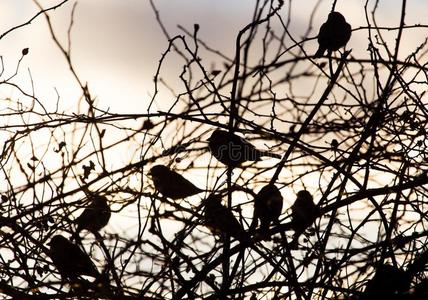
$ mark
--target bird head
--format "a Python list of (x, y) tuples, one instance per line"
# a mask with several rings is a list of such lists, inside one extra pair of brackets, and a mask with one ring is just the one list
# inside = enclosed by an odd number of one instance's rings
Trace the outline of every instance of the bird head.
[(306, 190), (302, 190), (297, 193), (297, 200), (302, 201), (309, 202), (313, 202), (313, 198), (311, 194)]
[(221, 205), (222, 197), (220, 194), (212, 194), (207, 197), (207, 198), (203, 200), (203, 205), (208, 206), (218, 206), (220, 203)]
[(333, 22), (337, 22), (339, 23), (346, 22), (345, 18), (344, 17), (341, 13), (334, 11), (333, 11), (329, 13), (328, 17), (328, 21)]
[(281, 195), (279, 189), (273, 184), (269, 183), (263, 187), (259, 192), (259, 194), (262, 190), (266, 193), (270, 194)]
[(56, 248), (60, 247), (65, 244), (68, 244), (68, 241), (64, 236), (60, 235), (57, 235), (53, 236), (47, 245), (51, 247), (52, 248)]
[(216, 129), (218, 130), (213, 131), (213, 132), (209, 138), (207, 140), (208, 142), (221, 143), (224, 138), (225, 134), (227, 134), (227, 132), (222, 130)]
[(95, 203), (96, 208), (98, 206), (104, 206), (108, 203), (108, 199), (104, 196), (97, 194), (93, 194), (95, 195), (90, 195), (92, 196), (88, 198), (94, 203)]
[(156, 165), (152, 167), (149, 172), (148, 175), (155, 177), (164, 176), (164, 174), (170, 171), (169, 168), (163, 165)]

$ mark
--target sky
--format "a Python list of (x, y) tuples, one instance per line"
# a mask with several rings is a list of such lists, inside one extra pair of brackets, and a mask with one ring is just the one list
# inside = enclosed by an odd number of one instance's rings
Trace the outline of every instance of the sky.
[[(81, 78), (86, 81), (102, 107), (121, 113), (143, 111), (153, 91), (152, 81), (161, 53), (167, 48), (167, 41), (156, 22), (154, 13), (148, 0), (103, 0), (101, 5), (99, 0), (80, 0), (77, 5), (72, 32), (72, 59)], [(51, 40), (44, 16), (39, 16), (31, 25), (18, 29), (0, 40), (0, 51), (5, 63), (6, 73), (13, 74), (22, 48), (29, 47), (30, 53), (21, 65), (20, 79), (30, 88), (28, 72), (30, 69), (37, 95), (43, 96), (43, 105), (56, 105), (57, 95), (55, 88), (71, 107), (78, 92), (77, 85), (70, 76), (64, 59)], [(177, 27), (178, 23), (192, 32), (194, 23), (199, 23), (200, 29), (199, 36), (210, 45), (233, 57), (234, 40), (239, 29), (246, 25), (251, 18), (255, 1), (241, 0), (153, 0), (165, 25), (171, 36), (184, 33)], [(29, 20), (38, 10), (32, 0), (0, 0), (0, 33)], [(309, 0), (303, 6), (297, 1), (285, 1), (286, 6), (291, 3), (294, 18), (291, 27), (298, 37), (306, 28), (311, 9), (317, 1)], [(336, 9), (344, 14), (353, 28), (364, 25), (363, 1), (357, 0), (338, 1)], [(64, 43), (74, 1), (70, 1), (51, 13), (55, 31)], [(379, 1), (379, 23), (385, 25), (397, 24), (400, 4), (399, 0)], [(408, 1), (408, 21), (420, 22), (418, 12), (426, 10), (428, 4), (421, 0)], [(313, 36), (317, 34), (317, 28), (324, 20), (331, 6), (331, 1), (321, 1), (320, 8), (315, 16)], [(357, 53), (362, 44), (367, 42), (365, 35), (355, 32), (348, 46)], [(45, 7), (62, 1), (45, 0), (40, 2)], [(171, 68), (180, 66), (178, 62), (168, 62)], [(7, 89), (0, 96), (10, 96)], [(313, 43), (308, 43), (309, 48), (317, 46)]]
[[(146, 113), (147, 106), (153, 94), (153, 78), (161, 55), (167, 47), (168, 43), (156, 21), (155, 15), (149, 0), (103, 0), (101, 5), (99, 0), (83, 0), (68, 2), (50, 13), (55, 32), (64, 46), (67, 42), (67, 31), (73, 6), (77, 2), (71, 34), (71, 55), (73, 64), (82, 81), (87, 83), (100, 108), (118, 113)], [(51, 39), (45, 18), (39, 15), (30, 25), (19, 28), (0, 39), (0, 54), (3, 59), (5, 69), (2, 77), (7, 78), (14, 73), (23, 48), (29, 47), (29, 53), (21, 62), (18, 74), (12, 81), (18, 83), (29, 94), (34, 85), (35, 94), (43, 105), (52, 111), (59, 101), (61, 110), (75, 111), (80, 94), (78, 86), (69, 71), (64, 57)], [(236, 33), (251, 20), (255, 1), (243, 0), (153, 0), (164, 24), (171, 36), (184, 33), (176, 26), (180, 24), (191, 32), (195, 23), (200, 25), (199, 36), (209, 45), (224, 52), (228, 57), (233, 57)], [(37, 6), (31, 0), (0, 0), (0, 34), (26, 22), (38, 12)], [(293, 19), (289, 28), (297, 41), (305, 33), (312, 8), (319, 1), (309, 0), (303, 5), (298, 1), (286, 1), (281, 13), (284, 17), (291, 4)], [(337, 1), (336, 10), (342, 12), (354, 29), (365, 25), (364, 5), (365, 1), (355, 0)], [(382, 26), (398, 26), (401, 0), (384, 0), (379, 2), (378, 24)], [(358, 58), (367, 58), (367, 38), (365, 30), (356, 30), (347, 46), (353, 50), (352, 54)], [(422, 22), (419, 12), (427, 10), (428, 2), (421, 0), (408, 1), (407, 7), (406, 24), (418, 23)], [(181, 70), (182, 60), (168, 59), (161, 75), (169, 79), (168, 83), (172, 86), (177, 85), (177, 76)], [(310, 36), (315, 37), (319, 27), (324, 21), (331, 7), (331, 1), (320, 1), (320, 5), (314, 17), (313, 28)], [(426, 38), (426, 30), (412, 30), (412, 35), (406, 36), (410, 43), (403, 43), (402, 53), (407, 55), (415, 46)], [(21, 101), (26, 101), (16, 89), (3, 85), (0, 88), (0, 100), (10, 98)], [(173, 97), (157, 97), (158, 107), (168, 107)], [(307, 42), (304, 46), (308, 53), (314, 53), (317, 45), (314, 40)], [(45, 7), (62, 1), (45, 0), (40, 2)], [(8, 101), (0, 101), (0, 110), (8, 106)], [(208, 66), (212, 57), (202, 57)], [(374, 5), (375, 1), (369, 1), (369, 7)], [(395, 35), (391, 34), (390, 41), (394, 41)]]
[[(99, 107), (117, 113), (145, 113), (153, 91), (153, 79), (161, 54), (166, 50), (168, 43), (156, 21), (155, 15), (149, 0), (102, 0), (82, 0), (77, 2), (71, 36), (71, 49), (73, 65), (82, 80), (88, 83), (92, 95), (96, 97)], [(51, 110), (55, 109), (59, 97), (60, 108), (64, 110), (75, 111), (80, 92), (77, 84), (70, 74), (64, 57), (51, 39), (45, 18), (40, 16), (29, 25), (11, 32), (0, 40), (0, 54), (3, 58), (5, 70), (2, 78), (7, 78), (14, 73), (23, 48), (29, 47), (29, 53), (22, 62), (18, 74), (13, 80), (29, 92), (33, 83), (36, 95), (44, 106)], [(180, 24), (191, 32), (195, 23), (200, 25), (199, 36), (209, 45), (224, 52), (228, 57), (233, 57), (236, 33), (251, 20), (255, 1), (243, 0), (153, 0), (164, 24), (171, 36), (184, 33), (176, 26)], [(26, 22), (38, 12), (37, 6), (31, 0), (0, 0), (0, 34), (16, 26)], [(313, 8), (317, 1), (307, 0), (303, 6), (300, 1), (285, 1), (285, 6), (281, 12), (284, 16), (291, 2), (293, 17), (290, 29), (297, 41), (306, 30), (308, 21)], [(356, 0), (337, 1), (336, 10), (342, 12), (354, 29), (365, 25), (364, 5), (366, 1)], [(67, 42), (67, 31), (73, 6), (77, 1), (70, 1), (54, 11), (49, 11), (55, 32), (64, 46)], [(379, 2), (378, 24), (382, 26), (398, 26), (401, 0), (384, 0)], [(367, 57), (367, 39), (365, 30), (354, 31), (347, 48), (352, 48), (354, 57)], [(424, 22), (420, 17), (420, 12), (428, 9), (428, 2), (421, 0), (408, 1), (407, 24)], [(314, 27), (310, 36), (315, 37), (319, 27), (325, 20), (331, 7), (331, 1), (322, 1), (314, 17)], [(162, 76), (169, 76), (169, 82), (173, 87), (176, 83), (177, 72), (181, 71), (182, 61), (172, 59), (167, 61)], [(424, 30), (416, 31), (408, 38), (410, 43), (404, 43), (402, 53), (408, 53), (407, 49), (415, 49), (415, 43), (420, 43), (427, 36)], [(0, 86), (0, 100), (5, 98), (22, 99), (22, 94), (9, 86)], [(304, 45), (309, 54), (316, 51), (316, 41), (312, 40)], [(173, 98), (159, 97), (158, 106), (168, 107)], [(45, 7), (62, 1), (45, 0), (40, 2)], [(9, 102), (0, 101), (0, 110)], [(208, 63), (212, 57), (203, 57)], [(369, 1), (372, 7), (375, 1)], [(392, 43), (395, 36), (391, 35)]]
[[(145, 113), (153, 91), (153, 78), (161, 55), (166, 49), (168, 43), (156, 21), (155, 15), (148, 0), (79, 0), (77, 4), (71, 36), (72, 61), (81, 79), (89, 84), (92, 95), (96, 97), (99, 107), (117, 113)], [(51, 39), (45, 18), (40, 16), (27, 25), (12, 32), (0, 39), (0, 55), (3, 59), (5, 69), (1, 79), (7, 78), (14, 74), (23, 48), (29, 48), (29, 54), (23, 59), (18, 74), (12, 81), (17, 83), (30, 93), (33, 84), (35, 94), (48, 110), (54, 110), (60, 96), (60, 108), (69, 111), (76, 111), (80, 91), (77, 84), (71, 75), (64, 57)], [(200, 24), (199, 36), (209, 45), (224, 52), (228, 57), (233, 57), (236, 33), (251, 20), (255, 0), (153, 0), (167, 29), (171, 36), (184, 33), (177, 27), (178, 23), (192, 32), (194, 23)], [(0, 0), (0, 35), (12, 28), (26, 22), (38, 12), (37, 6), (31, 0)], [(285, 0), (284, 14), (291, 2), (294, 18), (290, 28), (296, 40), (305, 32), (312, 8), (318, 0), (290, 1)], [(364, 0), (338, 0), (336, 9), (344, 14), (354, 29), (365, 25)], [(76, 1), (70, 1), (50, 13), (55, 30), (64, 46), (67, 41), (67, 31), (73, 6)], [(400, 12), (401, 0), (380, 0), (379, 5), (378, 24), (382, 26), (397, 26)], [(408, 2), (407, 24), (426, 22), (427, 0), (413, 0)], [(347, 47), (353, 49), (352, 55), (361, 58), (367, 57), (367, 41), (366, 32), (360, 30), (354, 32)], [(321, 1), (320, 7), (314, 17), (314, 26), (311, 36), (315, 37), (319, 27), (325, 20), (331, 7), (332, 1)], [(0, 85), (0, 113), (8, 104), (6, 97), (24, 101), (22, 95), (15, 89), (9, 86)], [(427, 37), (426, 28), (406, 37), (409, 41), (403, 44), (402, 53), (406, 54)], [(174, 79), (181, 67), (182, 61), (172, 59), (167, 62), (162, 74), (169, 77), (171, 86), (175, 85)], [(309, 53), (314, 53), (316, 48), (316, 40), (303, 45)], [(40, 2), (45, 7), (62, 2), (59, 0), (45, 0)], [(173, 98), (161, 98), (157, 100), (166, 102), (157, 104), (166, 108)], [(288, 206), (284, 204), (284, 211), (295, 198), (287, 195)], [(201, 187), (205, 178), (201, 177), (194, 182)], [(131, 218), (131, 212), (122, 214), (123, 218)], [(389, 40), (393, 43), (395, 35), (391, 35)], [(212, 57), (203, 57), (209, 62)], [(373, 0), (368, 3), (373, 6)], [(0, 131), (0, 143), (2, 138)]]
[[(153, 89), (152, 81), (161, 53), (167, 48), (167, 41), (156, 22), (154, 14), (149, 1), (125, 0), (127, 1), (105, 0), (101, 6), (99, 1), (85, 0), (78, 2), (72, 34), (72, 59), (80, 76), (87, 81), (103, 107), (108, 107), (118, 112), (138, 111), (143, 107)], [(62, 97), (66, 97), (76, 89), (76, 84), (69, 75), (64, 59), (50, 38), (44, 17), (40, 16), (32, 24), (7, 35), (0, 43), (0, 54), (5, 58), (5, 64), (13, 70), (22, 48), (29, 47), (30, 53), (21, 68), (30, 68), (36, 88), (45, 99), (44, 104), (56, 100), (55, 87)], [(194, 23), (207, 23), (200, 32), (216, 44), (225, 42), (226, 38), (224, 33), (229, 31), (215, 27), (222, 26), (229, 28), (244, 24), (247, 17), (245, 12), (252, 12), (249, 4), (242, 10), (244, 1), (236, 1), (235, 5), (226, 5), (226, 1), (187, 1), (163, 0), (155, 2), (168, 29), (178, 33), (176, 25), (180, 24), (191, 29)], [(28, 0), (0, 1), (2, 24), (0, 28), (1, 33), (24, 22), (33, 16), (38, 9)], [(74, 1), (70, 1), (50, 14), (57, 34), (66, 42), (66, 34)], [(60, 1), (44, 1), (44, 3), (59, 3)], [(236, 18), (237, 9), (242, 13)], [(233, 34), (228, 37), (233, 42)], [(70, 94), (71, 99), (76, 94)], [(241, 6), (235, 6), (239, 2)]]

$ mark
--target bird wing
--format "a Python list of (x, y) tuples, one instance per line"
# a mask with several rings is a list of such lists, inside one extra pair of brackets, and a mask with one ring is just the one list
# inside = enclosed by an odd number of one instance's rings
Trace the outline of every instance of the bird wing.
[(69, 255), (73, 260), (74, 266), (76, 273), (84, 275), (87, 275), (96, 277), (100, 274), (99, 273), (89, 256), (78, 247), (77, 245), (70, 243), (69, 251), (70, 251)]
[(277, 221), (280, 214), (282, 210), (283, 200), (282, 196), (279, 191), (276, 187), (269, 184), (265, 186), (260, 190), (255, 199), (255, 206), (254, 217), (260, 218), (260, 229), (263, 231), (267, 231), (271, 223)]
[(326, 22), (322, 24), (319, 31), (317, 39), (320, 46), (326, 48), (327, 45), (329, 41), (329, 32), (331, 29), (330, 23)]
[(239, 240), (243, 239), (245, 235), (245, 232), (241, 225), (230, 210), (226, 207), (219, 203), (212, 203), (207, 205), (205, 212), (205, 225), (211, 228), (212, 231), (217, 234), (220, 233), (226, 233), (235, 238)]
[[(79, 217), (76, 218), (75, 222), (77, 225), (77, 233), (84, 229), (92, 231), (98, 231), (107, 224), (111, 216), (111, 211), (109, 206), (105, 198), (94, 198), (90, 204), (86, 207)], [(100, 195), (96, 197), (101, 197)]]
[(171, 171), (170, 177), (169, 188), (171, 192), (171, 194), (175, 194), (180, 198), (184, 198), (198, 193), (202, 191), (203, 190), (197, 187), (192, 183), (181, 175), (175, 172)]

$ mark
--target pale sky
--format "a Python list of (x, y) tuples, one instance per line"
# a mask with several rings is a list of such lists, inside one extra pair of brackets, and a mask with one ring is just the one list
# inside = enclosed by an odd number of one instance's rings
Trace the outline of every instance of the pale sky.
[[(80, 0), (77, 5), (72, 33), (72, 62), (82, 81), (88, 82), (92, 95), (97, 97), (98, 107), (117, 113), (145, 113), (153, 91), (153, 78), (159, 61), (168, 44), (156, 21), (149, 0)], [(23, 48), (29, 47), (29, 54), (24, 58), (17, 76), (12, 81), (17, 83), (27, 92), (31, 94), (30, 71), (34, 84), (35, 94), (47, 109), (53, 111), (57, 103), (57, 90), (60, 97), (60, 110), (75, 111), (81, 91), (69, 72), (65, 59), (52, 41), (44, 16), (39, 16), (32, 23), (9, 34), (0, 40), (0, 54), (3, 58), (5, 70), (0, 80), (10, 77), (14, 73)], [(212, 47), (233, 58), (235, 39), (238, 31), (251, 21), (255, 0), (154, 0), (163, 21), (171, 36), (184, 33), (177, 27), (178, 23), (192, 32), (194, 23), (200, 24), (199, 37)], [(0, 0), (0, 35), (11, 28), (27, 21), (37, 13), (38, 9), (31, 0)], [(309, 18), (316, 0), (297, 1), (292, 1), (293, 18), (289, 29), (297, 41), (301, 41), (301, 35), (306, 31)], [(354, 29), (366, 25), (364, 11), (365, 0), (338, 0), (336, 10), (341, 12)], [(399, 26), (401, 0), (380, 0), (379, 5), (378, 26)], [(67, 30), (74, 1), (70, 1), (56, 10), (49, 12), (56, 32), (65, 46)], [(426, 23), (427, 0), (409, 0), (405, 24)], [(352, 55), (358, 58), (367, 58), (367, 31), (354, 31), (347, 48), (353, 48)], [(427, 38), (426, 28), (418, 30), (412, 29), (412, 35), (406, 35), (400, 53), (405, 57)], [(166, 62), (161, 77), (167, 77), (171, 86), (177, 85), (177, 76), (181, 70), (183, 61), (171, 59)], [(311, 37), (316, 37), (320, 25), (326, 20), (332, 1), (322, 1), (315, 15)], [(10, 86), (0, 85), (0, 113), (8, 103), (2, 100), (9, 97), (17, 101), (24, 97)], [(285, 197), (284, 212), (295, 198), (290, 188), (283, 192)], [(124, 154), (118, 152), (117, 156), (107, 163), (121, 165), (128, 160)], [(317, 46), (316, 39), (303, 44), (307, 53), (314, 53)], [(167, 106), (174, 99), (158, 97), (159, 105)], [(127, 214), (126, 210), (120, 216), (136, 221), (135, 214), (132, 210)], [(43, 0), (42, 5), (46, 7), (62, 0)], [(206, 177), (202, 176), (194, 180), (201, 188)], [(202, 57), (206, 66), (210, 66), (212, 57)], [(286, 0), (282, 12), (285, 16), (290, 2)], [(110, 232), (116, 232), (115, 226), (120, 222), (112, 222)], [(393, 43), (396, 32), (391, 32), (389, 43)], [(0, 130), (0, 144), (5, 136)], [(138, 230), (133, 223), (130, 229)], [(377, 1), (371, 0), (370, 6)], [(193, 175), (185, 174), (188, 179)], [(222, 62), (216, 61), (220, 67)]]
[[(72, 58), (78, 72), (83, 80), (88, 82), (93, 94), (98, 98), (100, 106), (116, 112), (143, 112), (153, 90), (152, 81), (160, 55), (166, 48), (167, 42), (156, 23), (154, 14), (148, 0), (102, 0), (83, 0), (78, 2), (72, 34)], [(0, 53), (3, 57), (6, 69), (5, 74), (13, 74), (22, 48), (29, 47), (30, 53), (21, 65), (19, 78), (29, 86), (27, 67), (31, 70), (36, 92), (46, 106), (55, 104), (57, 96), (53, 88), (57, 88), (60, 95), (71, 107), (78, 91), (67, 69), (64, 59), (50, 38), (44, 17), (40, 16), (30, 25), (11, 33), (0, 41)], [(238, 30), (250, 21), (252, 14), (254, 1), (242, 0), (154, 0), (166, 27), (172, 35), (183, 33), (176, 27), (179, 23), (192, 32), (194, 23), (200, 24), (199, 36), (211, 46), (223, 51), (232, 58), (235, 37)], [(0, 33), (5, 31), (28, 20), (38, 10), (31, 0), (0, 0)], [(364, 1), (356, 0), (338, 1), (336, 9), (344, 14), (353, 28), (364, 26)], [(294, 17), (291, 27), (297, 39), (306, 29), (311, 9), (316, 1), (306, 1), (303, 6), (297, 1), (292, 2)], [(379, 25), (398, 25), (401, 0), (385, 0), (379, 2)], [(50, 12), (56, 31), (64, 43), (72, 6), (75, 1), (70, 1), (55, 11)], [(407, 23), (422, 22), (419, 12), (427, 10), (428, 2), (421, 0), (408, 1)], [(353, 49), (354, 56), (366, 50), (367, 40), (364, 32), (355, 32), (347, 47)], [(312, 37), (316, 35), (319, 27), (325, 19), (331, 6), (331, 1), (323, 1), (315, 17)], [(181, 62), (169, 61), (168, 67), (181, 67)], [(305, 44), (305, 49), (315, 49), (316, 41)], [(1, 90), (0, 96), (14, 96), (16, 92), (9, 95), (7, 90)], [(44, 0), (43, 6), (61, 1)], [(285, 1), (284, 15), (290, 1)], [(420, 43), (425, 34), (421, 31)]]
[[(98, 107), (117, 113), (145, 113), (153, 91), (153, 79), (158, 62), (168, 43), (156, 22), (154, 13), (148, 0), (81, 0), (77, 5), (72, 32), (72, 61), (82, 81), (88, 82), (92, 95), (97, 98)], [(0, 40), (0, 54), (3, 58), (5, 67), (4, 79), (14, 73), (22, 48), (29, 47), (29, 53), (21, 64), (19, 73), (13, 80), (31, 94), (30, 70), (34, 82), (35, 94), (48, 110), (54, 110), (58, 99), (55, 89), (58, 89), (60, 110), (76, 111), (78, 98), (81, 92), (69, 71), (64, 58), (51, 39), (44, 16), (39, 16), (32, 23), (9, 34)], [(238, 31), (250, 21), (255, 1), (240, 0), (154, 0), (165, 26), (172, 36), (184, 33), (177, 27), (178, 23), (192, 32), (194, 23), (200, 24), (199, 36), (210, 46), (222, 51), (229, 57), (233, 57), (235, 39)], [(35, 15), (38, 9), (32, 0), (0, 0), (0, 34), (25, 22)], [(312, 9), (317, 1), (311, 0), (302, 5), (299, 1), (292, 1), (292, 17), (290, 31), (298, 42), (306, 29)], [(342, 0), (337, 3), (336, 9), (345, 15), (353, 29), (365, 26), (364, 1), (356, 0)], [(398, 26), (402, 1), (396, 0), (379, 1), (377, 20), (379, 26)], [(65, 46), (66, 36), (72, 8), (75, 1), (70, 1), (56, 10), (49, 12), (56, 32)], [(347, 48), (353, 48), (352, 54), (358, 58), (367, 58), (367, 31), (354, 31)], [(420, 12), (428, 10), (428, 2), (421, 0), (408, 1), (407, 7), (406, 24), (422, 23)], [(181, 71), (183, 60), (168, 59), (162, 71), (162, 77), (166, 77), (171, 86), (178, 85), (178, 75)], [(403, 43), (401, 52), (405, 56), (426, 38), (426, 29), (412, 30), (412, 34), (405, 37), (410, 43)], [(320, 26), (325, 20), (331, 7), (331, 1), (322, 1), (314, 17), (314, 27), (310, 36), (315, 37)], [(20, 93), (11, 87), (2, 85), (0, 89), (0, 98), (11, 97), (15, 101), (24, 99)], [(315, 39), (304, 44), (304, 49), (310, 53), (315, 53), (317, 44)], [(167, 107), (174, 98), (159, 96), (156, 100), (160, 106)], [(120, 164), (128, 160), (122, 154), (111, 161)], [(207, 67), (211, 64), (212, 56), (201, 57)], [(285, 17), (290, 1), (286, 1), (281, 13)], [(61, 1), (43, 0), (44, 7)], [(0, 101), (0, 110), (4, 110), (6, 102)], [(395, 32), (390, 35), (392, 44), (395, 37)], [(216, 61), (220, 68), (222, 62)], [(376, 1), (371, 1), (369, 7)]]

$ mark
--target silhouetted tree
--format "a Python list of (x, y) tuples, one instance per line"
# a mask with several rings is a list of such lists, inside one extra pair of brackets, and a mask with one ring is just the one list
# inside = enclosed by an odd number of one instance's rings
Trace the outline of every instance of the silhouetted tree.
[[(277, 0), (254, 1), (254, 12), (249, 21), (236, 35), (234, 54), (228, 57), (222, 45), (213, 46), (204, 41), (203, 26), (196, 24), (190, 29), (179, 26), (182, 34), (172, 36), (164, 25), (154, 0), (149, 2), (169, 45), (162, 52), (154, 79), (152, 96), (143, 103), (141, 111), (122, 114), (102, 109), (73, 62), (70, 24), (66, 42), (60, 41), (50, 17), (70, 1), (65, 0), (46, 9), (36, 1), (40, 11), (26, 22), (0, 34), (0, 40), (44, 16), (52, 39), (64, 58), (82, 95), (69, 110), (47, 109), (43, 101), (14, 81), (22, 60), (31, 54), (31, 49), (22, 49), (14, 76), (6, 77), (2, 60), (1, 84), (13, 90), (7, 99), (2, 99), (0, 134), (3, 138), (1, 162), (1, 186), (0, 293), (6, 299), (61, 299), (65, 298), (142, 299), (372, 299), (387, 295), (391, 299), (425, 299), (427, 294), (428, 159), (427, 154), (427, 24), (408, 20), (412, 14), (423, 15), (404, 0), (387, 8), (397, 12), (398, 18), (385, 25), (380, 19), (387, 1), (360, 2), (362, 20), (358, 24), (350, 13), (349, 1), (330, 1), (326, 7), (319, 4), (304, 4), (310, 18), (299, 18), (294, 2)], [(171, 64), (181, 70), (173, 82), (167, 80)], [(329, 23), (340, 12), (344, 17), (339, 28)], [(166, 109), (156, 109), (156, 103), (171, 100)], [(423, 39), (418, 41), (415, 32), (423, 32)], [(76, 7), (75, 3), (70, 10), (73, 21)]]

